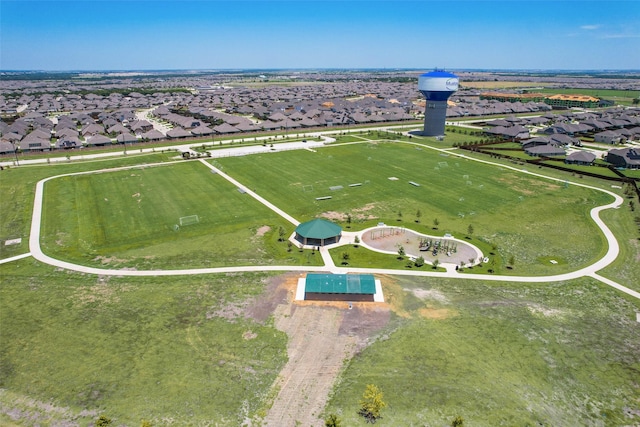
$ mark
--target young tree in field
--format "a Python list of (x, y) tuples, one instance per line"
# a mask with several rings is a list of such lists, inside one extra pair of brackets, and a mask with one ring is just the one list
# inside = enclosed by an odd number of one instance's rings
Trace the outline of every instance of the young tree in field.
[(421, 211), (419, 208), (416, 213), (416, 223), (419, 223), (420, 221), (421, 215), (422, 217)]
[(439, 221), (436, 217), (433, 221), (433, 225), (434, 225), (433, 229), (436, 230), (437, 230), (439, 225)]
[(286, 234), (284, 227), (280, 226), (279, 225), (278, 233), (279, 237), (279, 241), (284, 241), (285, 239), (285, 232)]
[(397, 220), (400, 221), (402, 220), (402, 216), (403, 216), (401, 211), (399, 210), (397, 214), (398, 218)]
[(415, 262), (415, 266), (418, 267), (422, 267), (424, 264), (424, 258), (421, 256), (420, 256), (416, 258)]
[(347, 265), (349, 260), (350, 256), (348, 252), (343, 252), (341, 256), (342, 256), (343, 261), (342, 262), (343, 265)]
[(360, 242), (360, 240), (358, 236), (355, 236), (354, 241), (354, 246), (357, 247), (359, 246)]
[(346, 220), (347, 224), (347, 228), (350, 228), (351, 226), (352, 218), (350, 214), (347, 214)]
[(464, 419), (460, 416), (456, 416), (456, 418), (452, 421), (451, 426), (454, 427), (463, 427), (464, 423)]
[(434, 269), (437, 269), (440, 263), (438, 259), (434, 259), (432, 263)]
[(341, 419), (336, 415), (331, 413), (325, 421), (325, 427), (341, 427), (342, 425)]
[(402, 259), (405, 255), (406, 253), (404, 247), (402, 245), (398, 245), (398, 259)]
[(467, 231), (468, 236), (471, 237), (473, 235), (474, 231), (474, 227), (470, 224), (469, 225)]
[(96, 427), (107, 427), (111, 425), (112, 423), (112, 419), (104, 415), (101, 415), (96, 422)]
[(153, 427), (152, 423), (150, 421), (146, 420), (142, 420), (141, 425), (141, 427)]
[(508, 260), (508, 263), (510, 267), (513, 267), (515, 263), (515, 257), (512, 255), (511, 255)]
[(381, 417), (380, 411), (387, 405), (383, 400), (383, 393), (375, 384), (368, 384), (360, 402), (361, 409), (358, 413), (362, 416), (369, 422), (373, 423)]

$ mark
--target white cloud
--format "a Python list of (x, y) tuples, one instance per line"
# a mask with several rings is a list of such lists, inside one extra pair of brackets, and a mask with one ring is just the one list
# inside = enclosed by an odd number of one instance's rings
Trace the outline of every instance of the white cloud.
[(616, 39), (635, 38), (640, 38), (640, 34), (624, 34), (620, 33), (622, 34), (610, 34), (601, 36), (600, 38), (605, 39)]
[(591, 31), (599, 29), (602, 26), (599, 24), (596, 24), (592, 25), (584, 25), (580, 27), (583, 30)]

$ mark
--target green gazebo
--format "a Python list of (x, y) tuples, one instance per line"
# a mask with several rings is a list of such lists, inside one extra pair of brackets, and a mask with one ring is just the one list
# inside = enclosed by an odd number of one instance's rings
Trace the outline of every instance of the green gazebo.
[(305, 245), (314, 246), (323, 246), (336, 243), (340, 240), (342, 229), (340, 226), (324, 219), (315, 219), (298, 225), (295, 231), (295, 239)]

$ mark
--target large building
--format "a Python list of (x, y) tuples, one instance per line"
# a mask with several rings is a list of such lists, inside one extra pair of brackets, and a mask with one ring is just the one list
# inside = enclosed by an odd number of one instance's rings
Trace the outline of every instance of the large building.
[(426, 100), (424, 126), (422, 134), (426, 136), (440, 136), (444, 135), (447, 105), (448, 98), (458, 90), (459, 80), (455, 74), (439, 70), (419, 75), (418, 86), (419, 90), (424, 96)]
[(599, 107), (602, 101), (598, 98), (585, 95), (559, 94), (551, 95), (547, 95), (539, 93), (521, 93), (485, 92), (480, 94), (480, 100), (497, 100), (503, 102), (544, 102), (554, 108), (559, 108), (563, 109), (575, 107), (584, 108), (594, 108)]

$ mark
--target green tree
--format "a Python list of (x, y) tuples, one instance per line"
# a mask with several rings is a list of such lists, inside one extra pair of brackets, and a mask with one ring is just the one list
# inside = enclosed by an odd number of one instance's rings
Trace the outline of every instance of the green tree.
[(357, 248), (360, 243), (360, 240), (358, 236), (355, 236), (354, 241), (355, 248), (356, 246)]
[(347, 228), (350, 228), (352, 220), (352, 216), (349, 214), (347, 214), (346, 220), (347, 224)]
[(336, 415), (331, 413), (325, 421), (325, 427), (341, 427), (342, 425), (341, 419)]
[(440, 263), (438, 259), (434, 259), (432, 263), (434, 269), (437, 269)]
[(141, 425), (141, 427), (153, 427), (152, 423), (150, 421), (146, 420), (142, 420)]
[(422, 217), (421, 211), (419, 208), (416, 213), (416, 223), (419, 223), (420, 221), (421, 215)]
[(469, 225), (467, 231), (468, 236), (471, 237), (473, 235), (474, 231), (474, 227), (470, 224)]
[(342, 256), (342, 263), (343, 265), (347, 265), (349, 260), (350, 256), (348, 252), (343, 252), (341, 256)]
[(278, 233), (279, 237), (279, 241), (284, 241), (285, 239), (285, 230), (283, 226), (279, 226)]
[(96, 426), (99, 427), (107, 427), (111, 425), (112, 423), (112, 419), (104, 415), (101, 415), (96, 422)]
[(463, 427), (464, 423), (464, 419), (460, 416), (456, 416), (456, 418), (452, 421), (451, 426), (454, 427)]
[(402, 212), (399, 210), (397, 214), (398, 218), (397, 220), (400, 221), (402, 220), (402, 216), (403, 216)]
[(437, 230), (439, 225), (439, 221), (436, 217), (433, 221), (433, 225), (434, 225), (433, 229), (436, 230)]
[(420, 256), (416, 258), (415, 262), (415, 266), (418, 267), (422, 267), (424, 264), (424, 258), (421, 256)]
[(398, 259), (402, 259), (405, 255), (406, 253), (404, 247), (402, 245), (398, 245)]
[(387, 405), (383, 400), (383, 393), (375, 384), (368, 384), (366, 388), (360, 403), (361, 408), (359, 414), (365, 418), (369, 422), (375, 423), (377, 419), (381, 418), (381, 410)]
[(511, 255), (508, 260), (508, 263), (510, 267), (513, 267), (515, 263), (515, 257), (512, 255)]

